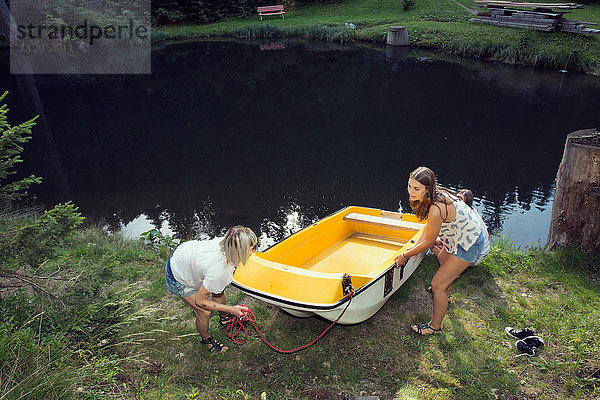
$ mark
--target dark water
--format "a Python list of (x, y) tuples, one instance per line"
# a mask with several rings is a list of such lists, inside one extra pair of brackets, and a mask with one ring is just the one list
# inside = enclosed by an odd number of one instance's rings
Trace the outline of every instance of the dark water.
[[(508, 233), (521, 246), (546, 241), (555, 179), (567, 133), (580, 129), (598, 127), (597, 107), (600, 103), (600, 78), (461, 60), (440, 60), (429, 54), (410, 52), (402, 59), (388, 60), (385, 47), (344, 47), (292, 41), (268, 51), (264, 45), (276, 43), (197, 42), (162, 45), (153, 50), (152, 76), (36, 76), (30, 81), (5, 74), (4, 85), (9, 89), (10, 119), (15, 122), (44, 110), (49, 128), (34, 131), (35, 138), (27, 147), (23, 172), (44, 176), (44, 183), (33, 191), (38, 201), (48, 206), (71, 198), (87, 216), (113, 230), (126, 225), (129, 232), (144, 230), (152, 224), (186, 237), (203, 233), (214, 234), (233, 224), (244, 224), (273, 239), (348, 205), (363, 205), (397, 211), (399, 202), (408, 210), (407, 176), (417, 165), (431, 166), (444, 186), (473, 189), (478, 208), (493, 231)], [(35, 109), (36, 93), (40, 103)]]

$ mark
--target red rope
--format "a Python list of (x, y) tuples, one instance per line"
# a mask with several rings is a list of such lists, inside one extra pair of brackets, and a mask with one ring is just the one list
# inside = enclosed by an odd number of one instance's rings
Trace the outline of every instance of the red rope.
[[(348, 303), (342, 312), (335, 321), (334, 321), (315, 339), (309, 343), (291, 350), (283, 350), (279, 349), (270, 343), (263, 335), (256, 324), (257, 319), (254, 313), (248, 308), (248, 311), (244, 311), (244, 316), (242, 318), (250, 322), (264, 343), (277, 352), (287, 354), (296, 352), (306, 348), (314, 344), (320, 339), (337, 323), (347, 310), (352, 300), (353, 292), (348, 293), (349, 300)], [(248, 333), (242, 319), (235, 317), (227, 326), (226, 331), (227, 336), (231, 338), (234, 343), (241, 344), (247, 340)], [(243, 331), (245, 337), (241, 340), (236, 340), (235, 337)], [(237, 325), (237, 330), (233, 331)], [(246, 307), (248, 306), (242, 305), (242, 306)]]

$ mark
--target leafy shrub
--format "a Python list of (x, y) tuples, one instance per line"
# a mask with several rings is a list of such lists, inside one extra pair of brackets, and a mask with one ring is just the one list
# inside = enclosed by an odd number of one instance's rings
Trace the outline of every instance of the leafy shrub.
[[(256, 15), (256, 6), (273, 5), (275, 2), (271, 0), (224, 0), (211, 2), (195, 0), (156, 0), (152, 2), (152, 15), (154, 20), (160, 24), (179, 22), (197, 23), (201, 24), (214, 22), (222, 20), (226, 18), (241, 17), (252, 15)], [(182, 15), (181, 19), (177, 18), (176, 21), (164, 17), (168, 15)], [(290, 9), (289, 4), (290, 0), (284, 0), (286, 9)]]
[(413, 0), (403, 0), (403, 7), (402, 7), (404, 11), (408, 11), (416, 5), (416, 2)]
[(173, 24), (179, 22), (184, 19), (183, 13), (178, 10), (168, 10), (164, 8), (160, 8), (155, 11), (154, 16), (154, 22), (157, 24)]
[(74, 233), (76, 228), (81, 225), (85, 218), (78, 212), (78, 207), (70, 202), (56, 205), (52, 210), (47, 211), (39, 218), (32, 223), (24, 226), (17, 232), (15, 245), (20, 255), (28, 261), (33, 262), (39, 261), (41, 258), (51, 254), (56, 248), (63, 244), (64, 240)]
[(140, 239), (150, 246), (154, 249), (158, 251), (162, 259), (168, 259), (180, 242), (180, 241), (169, 236), (163, 235), (156, 229), (152, 229), (152, 230), (142, 233)]
[[(24, 149), (22, 145), (28, 142), (31, 138), (31, 129), (35, 124), (37, 117), (16, 126), (12, 126), (8, 123), (7, 118), (8, 109), (6, 104), (0, 105), (0, 203), (7, 205), (13, 200), (19, 199), (27, 194), (26, 190), (34, 183), (41, 183), (41, 178), (32, 175), (22, 179), (8, 183), (2, 183), (11, 175), (17, 173), (11, 169), (18, 163), (22, 162), (20, 155)], [(0, 102), (7, 96), (8, 92), (6, 90), (0, 97)]]

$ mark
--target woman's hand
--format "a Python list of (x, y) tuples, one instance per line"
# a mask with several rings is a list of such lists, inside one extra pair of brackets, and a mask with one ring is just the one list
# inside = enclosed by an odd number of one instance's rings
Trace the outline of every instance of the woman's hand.
[(402, 252), (401, 254), (396, 257), (395, 260), (396, 265), (395, 266), (396, 268), (400, 268), (402, 266), (407, 262), (409, 258), (405, 257)]
[(230, 313), (237, 317), (243, 317), (245, 316), (244, 312), (247, 312), (251, 310), (248, 307), (240, 305), (235, 305), (237, 306), (232, 306), (231, 309)]

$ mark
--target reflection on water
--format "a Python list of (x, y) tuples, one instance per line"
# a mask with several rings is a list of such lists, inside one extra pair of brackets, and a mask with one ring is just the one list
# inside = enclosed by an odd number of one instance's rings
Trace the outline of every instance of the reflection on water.
[[(119, 231), (121, 232), (124, 237), (131, 239), (139, 239), (142, 233), (155, 229), (159, 231), (162, 236), (174, 236), (175, 232), (172, 230), (167, 218), (166, 217), (158, 227), (146, 214), (141, 214), (131, 221), (126, 223), (121, 222)], [(105, 229), (110, 231), (110, 226), (106, 226)]]
[[(409, 212), (406, 184), (408, 173), (421, 164), (434, 169), (441, 183), (454, 189), (469, 188), (475, 193), (478, 208), (493, 231), (508, 230), (519, 245), (545, 240), (556, 174), (568, 132), (597, 126), (595, 106), (600, 98), (600, 78), (504, 66), (464, 60), (439, 60), (429, 54), (412, 52), (391, 58), (384, 47), (345, 47), (313, 42), (285, 41), (285, 48), (269, 51), (260, 50), (270, 42), (192, 42), (155, 46), (151, 76), (35, 76), (36, 91), (46, 116), (51, 138), (35, 135), (24, 156), (23, 173), (41, 175), (45, 182), (34, 190), (38, 200), (48, 207), (59, 201), (73, 200), (88, 218), (133, 236), (150, 225), (182, 237), (213, 237), (234, 224), (247, 225), (261, 235), (265, 246), (347, 205), (359, 205), (396, 211), (399, 203)], [(20, 121), (30, 117), (16, 82), (9, 81), (11, 120)], [(53, 179), (58, 169), (45, 158), (51, 139), (63, 179)]]
[[(545, 206), (536, 206), (532, 208), (527, 205), (521, 205), (517, 203), (510, 203), (503, 207), (504, 213), (501, 230), (493, 228), (498, 216), (485, 206), (486, 199), (474, 198), (474, 206), (483, 217), (492, 234), (501, 235), (521, 246), (544, 245), (550, 224), (551, 208), (551, 201)], [(298, 204), (292, 204), (285, 209), (281, 209), (279, 213), (273, 220), (265, 219), (261, 222), (256, 232), (259, 242), (258, 250), (262, 251), (320, 219), (317, 215), (305, 215)], [(177, 232), (173, 231), (167, 218), (162, 220), (160, 226), (148, 218), (145, 214), (141, 214), (126, 224), (121, 223), (119, 231), (127, 238), (138, 239), (141, 234), (152, 229), (158, 229), (163, 235), (177, 236)], [(203, 226), (195, 225), (191, 232), (191, 237), (202, 240), (225, 234), (225, 226), (219, 230), (212, 226)]]

